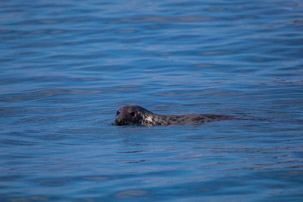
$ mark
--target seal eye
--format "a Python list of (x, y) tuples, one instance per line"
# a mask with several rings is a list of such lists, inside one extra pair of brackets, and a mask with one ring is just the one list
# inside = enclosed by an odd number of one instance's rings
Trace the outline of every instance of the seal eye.
[(130, 114), (131, 116), (135, 116), (135, 112), (131, 112)]
[(118, 111), (117, 110), (116, 115), (119, 115), (121, 113)]

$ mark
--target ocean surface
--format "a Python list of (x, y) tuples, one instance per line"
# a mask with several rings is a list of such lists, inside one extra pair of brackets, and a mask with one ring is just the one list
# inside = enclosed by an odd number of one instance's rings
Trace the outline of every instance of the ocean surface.
[[(22, 202), (27, 201), (182, 201), (303, 201), (303, 2), (299, 0), (233, 0), (128, 0), (77, 1), (67, 0), (54, 1), (38, 0), (12, 0), (0, 2), (0, 201)], [(156, 113), (165, 114), (205, 113), (224, 114), (249, 119), (212, 122), (199, 125), (185, 125), (157, 127), (123, 126), (112, 126), (116, 112), (120, 107), (131, 104), (140, 105)]]

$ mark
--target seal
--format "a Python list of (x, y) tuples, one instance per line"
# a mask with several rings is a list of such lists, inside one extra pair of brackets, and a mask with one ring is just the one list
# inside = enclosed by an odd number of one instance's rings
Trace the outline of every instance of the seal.
[(226, 115), (206, 114), (195, 114), (173, 115), (162, 115), (154, 113), (142, 107), (134, 105), (126, 106), (119, 109), (116, 113), (116, 118), (113, 124), (117, 126), (126, 125), (154, 126), (182, 125), (183, 124), (202, 124), (208, 122), (223, 120), (229, 120), (238, 119), (234, 117)]

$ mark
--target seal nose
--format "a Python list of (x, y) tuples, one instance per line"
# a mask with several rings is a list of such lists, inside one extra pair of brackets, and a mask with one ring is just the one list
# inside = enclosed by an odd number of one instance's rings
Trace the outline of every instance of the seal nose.
[(118, 119), (115, 120), (115, 125), (119, 125), (117, 126), (121, 125), (124, 125), (124, 120)]

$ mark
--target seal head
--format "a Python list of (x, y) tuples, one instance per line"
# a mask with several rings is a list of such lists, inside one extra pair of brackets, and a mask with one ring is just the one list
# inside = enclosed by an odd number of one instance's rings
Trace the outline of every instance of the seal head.
[(142, 107), (134, 105), (135, 106), (125, 106), (119, 109), (116, 113), (116, 118), (114, 124), (119, 126), (122, 125), (145, 125), (144, 120), (148, 119), (148, 117), (153, 115), (153, 113), (147, 110)]

